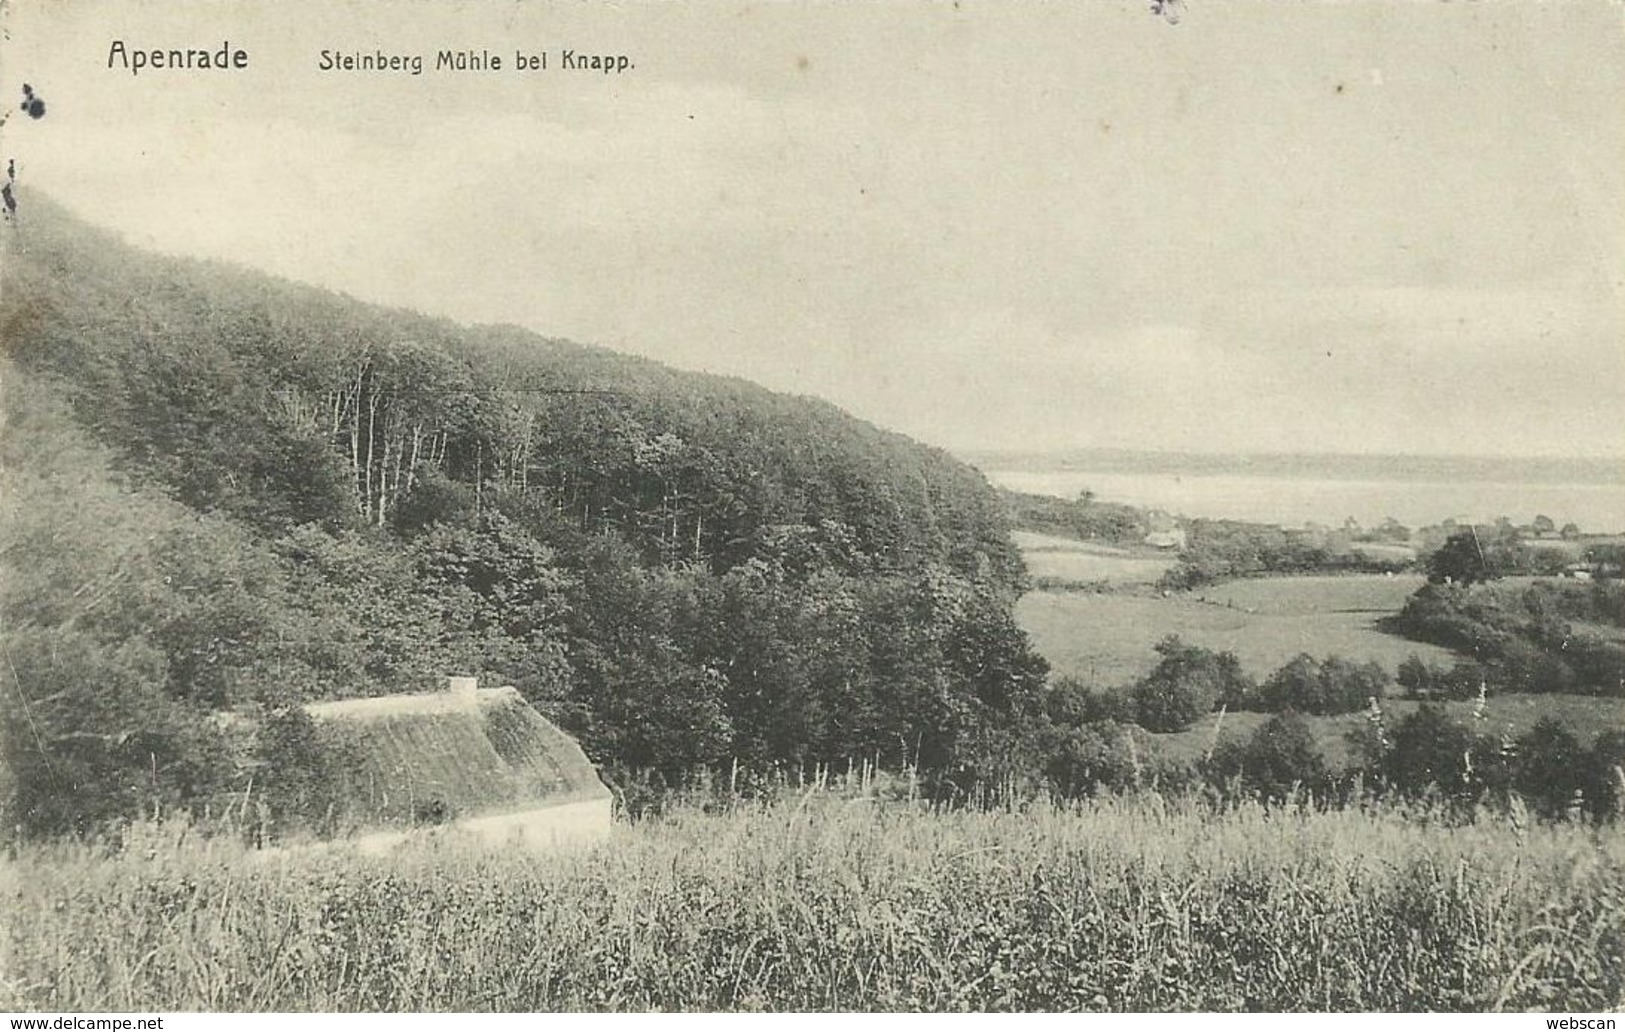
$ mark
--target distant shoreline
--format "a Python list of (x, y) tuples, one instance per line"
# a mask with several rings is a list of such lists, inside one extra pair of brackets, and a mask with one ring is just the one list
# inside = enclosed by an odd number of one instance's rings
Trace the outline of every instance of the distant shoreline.
[(1037, 473), (1087, 472), (1091, 473), (1206, 476), (1227, 475), (1346, 481), (1406, 481), (1499, 484), (1572, 484), (1625, 485), (1625, 457), (1506, 457), (1366, 454), (1212, 453), (1145, 451), (1125, 449), (1080, 449), (1054, 452), (1031, 452), (1000, 450), (956, 450), (951, 454), (980, 469)]
[(1411, 528), (1454, 522), (1489, 524), (1504, 516), (1523, 526), (1544, 515), (1560, 528), (1572, 522), (1583, 532), (1615, 534), (1625, 530), (1625, 482), (1618, 480), (1511, 479), (1504, 473), (1496, 479), (1474, 479), (1437, 470), (1425, 478), (1415, 470), (1393, 470), (1354, 477), (1346, 468), (1338, 474), (1300, 468), (1285, 472), (1253, 466), (1238, 471), (1209, 469), (1111, 470), (1096, 468), (1024, 469), (988, 466), (979, 469), (992, 485), (1018, 493), (1072, 499), (1086, 492), (1097, 501), (1162, 511), (1184, 518), (1231, 519), (1293, 528), (1306, 525), (1343, 526), (1348, 519), (1372, 527), (1392, 518)]

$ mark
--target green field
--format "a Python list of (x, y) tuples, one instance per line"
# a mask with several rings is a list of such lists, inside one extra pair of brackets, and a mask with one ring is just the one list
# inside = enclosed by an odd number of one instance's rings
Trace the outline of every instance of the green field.
[(1239, 580), (1207, 587), (1191, 593), (1191, 597), (1231, 606), (1253, 613), (1272, 615), (1300, 615), (1310, 613), (1381, 615), (1398, 611), (1410, 596), (1425, 583), (1425, 578), (1417, 575), (1340, 575), (1279, 577)]
[(1153, 584), (1174, 564), (1175, 557), (1149, 548), (1134, 549), (1025, 531), (1013, 531), (1011, 537), (1021, 550), (1029, 572), (1037, 583), (1058, 585), (1127, 584)]
[(1600, 1011), (1625, 1006), (1625, 834), (1570, 825), (1513, 827), (1492, 817), (1459, 827), (1386, 806), (1328, 812), (1240, 804), (1221, 813), (1149, 793), (1063, 809), (1039, 803), (1014, 812), (937, 812), (907, 801), (811, 792), (722, 813), (686, 807), (661, 820), (619, 827), (609, 843), (584, 853), (553, 857), (478, 848), (451, 833), (409, 843), (391, 854), (364, 857), (345, 849), (258, 855), (169, 826), (136, 826), (113, 857), (78, 844), (25, 847), (7, 867), (6, 966), (0, 979), (0, 1011), (410, 1010), (1181, 1011)]
[(1323, 576), (1244, 580), (1175, 595), (1033, 591), (1019, 601), (1016, 616), (1058, 675), (1077, 676), (1097, 685), (1121, 685), (1144, 675), (1156, 661), (1153, 646), (1169, 633), (1210, 649), (1234, 651), (1250, 674), (1262, 678), (1299, 653), (1336, 654), (1362, 661), (1375, 660), (1391, 672), (1411, 653), (1447, 666), (1453, 658), (1447, 650), (1385, 634), (1374, 626), (1379, 617), (1397, 610), (1421, 582), (1419, 577)]
[[(1168, 633), (1210, 649), (1235, 651), (1248, 673), (1261, 680), (1299, 653), (1376, 661), (1391, 672), (1412, 653), (1431, 663), (1448, 666), (1457, 659), (1449, 650), (1388, 635), (1375, 627), (1376, 620), (1399, 609), (1424, 580), (1419, 576), (1350, 575), (1258, 578), (1234, 581), (1165, 597), (1155, 593), (1033, 591), (1019, 601), (1016, 615), (1057, 676), (1074, 676), (1099, 687), (1122, 687), (1145, 675), (1157, 661), (1153, 646)], [(1543, 717), (1555, 718), (1588, 746), (1599, 732), (1625, 728), (1625, 699), (1553, 694), (1492, 696), (1483, 721), (1474, 720), (1474, 701), (1446, 703), (1452, 717), (1480, 733), (1526, 734)], [(1154, 735), (1165, 756), (1174, 761), (1200, 759), (1219, 741), (1247, 739), (1268, 714), (1233, 712), (1207, 715), (1184, 733)], [(1347, 735), (1365, 722), (1363, 714), (1307, 718), (1320, 750), (1335, 767), (1352, 759)], [(1416, 709), (1418, 703), (1395, 699), (1382, 704), (1390, 721)], [(1583, 625), (1605, 638), (1618, 637), (1618, 628)], [(1508, 578), (1503, 584), (1514, 590), (1529, 578)]]

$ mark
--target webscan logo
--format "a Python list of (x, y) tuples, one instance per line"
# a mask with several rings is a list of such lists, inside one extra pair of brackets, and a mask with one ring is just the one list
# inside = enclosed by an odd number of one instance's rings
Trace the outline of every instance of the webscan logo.
[(1551, 1018), (1546, 1020), (1547, 1028), (1553, 1030), (1616, 1030), (1616, 1019), (1610, 1018), (1584, 1018), (1566, 1017), (1564, 1018)]

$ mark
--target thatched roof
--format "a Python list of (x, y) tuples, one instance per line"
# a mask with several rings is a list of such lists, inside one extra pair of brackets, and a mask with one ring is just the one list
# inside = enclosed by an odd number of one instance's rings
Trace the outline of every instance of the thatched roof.
[(333, 759), (341, 797), (352, 801), (354, 813), (368, 823), (397, 825), (445, 820), (611, 798), (609, 792), (576, 741), (536, 711), (511, 686), (468, 693), (434, 692), (312, 704), (307, 707), (325, 752)]

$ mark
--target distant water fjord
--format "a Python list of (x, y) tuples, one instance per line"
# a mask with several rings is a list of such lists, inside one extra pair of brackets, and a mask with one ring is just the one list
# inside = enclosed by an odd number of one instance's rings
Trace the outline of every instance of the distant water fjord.
[(1350, 517), (1369, 527), (1391, 517), (1413, 528), (1447, 520), (1490, 522), (1503, 515), (1525, 525), (1541, 514), (1549, 517), (1560, 527), (1572, 521), (1588, 533), (1625, 531), (1625, 468), (1615, 482), (1517, 482), (1472, 479), (1360, 478), (1165, 470), (1150, 472), (982, 468), (993, 484), (1026, 493), (1073, 498), (1087, 488), (1098, 500), (1127, 503), (1187, 516), (1245, 520), (1294, 527), (1309, 522), (1338, 526)]

